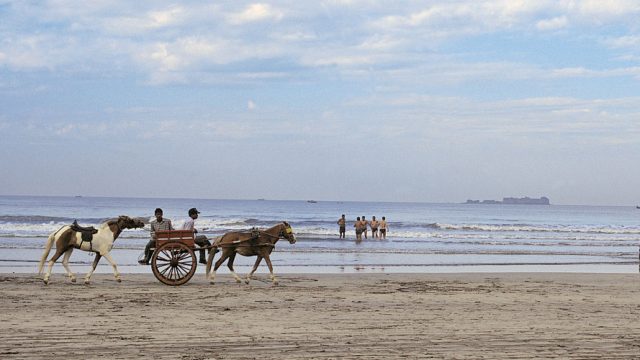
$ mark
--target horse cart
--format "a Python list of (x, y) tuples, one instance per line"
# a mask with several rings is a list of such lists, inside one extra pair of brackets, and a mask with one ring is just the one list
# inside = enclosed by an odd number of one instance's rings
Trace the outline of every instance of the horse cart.
[(155, 248), (151, 260), (151, 265), (154, 276), (161, 282), (167, 285), (178, 286), (186, 283), (192, 278), (196, 271), (197, 265), (197, 261), (195, 253), (196, 248), (194, 234), (193, 230), (165, 230), (156, 232), (156, 239)]
[[(241, 282), (241, 278), (236, 274), (233, 268), (233, 263), (236, 253), (245, 256), (257, 256), (256, 262), (244, 281), (248, 283), (263, 258), (267, 262), (273, 284), (277, 284), (270, 258), (271, 253), (275, 247), (276, 242), (281, 238), (287, 239), (290, 244), (294, 244), (296, 240), (290, 225), (285, 221), (265, 230), (253, 229), (246, 231), (232, 231), (216, 238), (211, 246), (201, 247), (196, 247), (193, 230), (170, 230), (156, 231), (155, 248), (151, 260), (151, 266), (155, 277), (164, 284), (175, 286), (182, 285), (188, 282), (194, 275), (197, 267), (196, 250), (210, 250), (207, 269), (207, 278), (213, 283), (216, 271), (224, 261), (228, 260), (227, 266), (237, 282)], [(213, 257), (219, 249), (223, 252), (221, 257), (215, 264), (212, 269)]]

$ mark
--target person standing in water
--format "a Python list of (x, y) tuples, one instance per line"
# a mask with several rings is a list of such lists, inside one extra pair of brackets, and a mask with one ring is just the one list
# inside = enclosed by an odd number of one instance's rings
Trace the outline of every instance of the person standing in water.
[(379, 226), (380, 230), (380, 239), (386, 239), (386, 235), (388, 227), (386, 220), (387, 219), (383, 216), (381, 221), (380, 222)]
[(369, 223), (369, 224), (371, 228), (372, 238), (377, 238), (379, 237), (378, 234), (379, 221), (377, 221), (375, 216), (372, 216), (372, 220)]
[(356, 238), (356, 242), (360, 242), (362, 239), (362, 223), (360, 217), (357, 217), (356, 221), (353, 226), (354, 226), (355, 230)]
[(343, 239), (345, 238), (346, 228), (346, 223), (345, 214), (342, 214), (341, 218), (337, 221), (337, 223), (339, 226), (339, 238)]
[(369, 223), (365, 218), (365, 216), (362, 216), (362, 226), (365, 240), (366, 239), (368, 238), (367, 233), (368, 233), (368, 229), (367, 227)]

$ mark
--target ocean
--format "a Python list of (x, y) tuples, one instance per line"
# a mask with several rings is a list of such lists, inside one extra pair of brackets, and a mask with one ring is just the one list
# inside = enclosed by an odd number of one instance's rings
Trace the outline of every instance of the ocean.
[[(154, 209), (160, 207), (177, 228), (185, 221), (189, 207), (196, 207), (201, 213), (195, 227), (212, 238), (229, 231), (268, 227), (287, 220), (292, 226), (298, 242), (292, 245), (285, 240), (279, 241), (272, 255), (275, 273), (361, 273), (442, 272), (556, 272), (633, 273), (638, 271), (638, 250), (640, 234), (640, 210), (633, 207), (596, 206), (445, 204), (372, 202), (174, 199), (81, 197), (0, 196), (0, 273), (35, 273), (47, 236), (62, 226), (77, 220), (82, 226), (97, 225), (107, 219), (123, 215), (152, 219)], [(122, 273), (151, 273), (151, 268), (136, 264), (149, 237), (148, 226), (144, 229), (126, 230), (116, 242), (112, 254)], [(368, 238), (356, 243), (353, 222), (357, 216), (386, 217), (389, 227), (386, 240)], [(71, 258), (71, 269), (81, 274), (87, 271), (93, 259), (93, 254), (75, 250)], [(238, 256), (235, 263), (236, 271), (243, 274), (249, 271), (255, 259)], [(339, 239), (337, 220), (344, 213), (348, 222), (346, 239)], [(111, 273), (111, 268), (104, 259), (97, 268), (98, 273)], [(62, 265), (57, 262), (53, 273), (63, 273)], [(262, 264), (257, 273), (268, 273), (266, 265)], [(196, 272), (205, 273), (201, 265)], [(228, 272), (224, 265), (219, 273)]]

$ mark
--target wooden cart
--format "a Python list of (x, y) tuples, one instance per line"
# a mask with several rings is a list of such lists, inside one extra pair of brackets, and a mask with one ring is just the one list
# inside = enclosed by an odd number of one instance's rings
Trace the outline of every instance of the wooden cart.
[(196, 272), (197, 264), (195, 249), (194, 232), (191, 230), (165, 230), (163, 231), (156, 231), (156, 240), (155, 249), (151, 261), (151, 265), (154, 275), (158, 280), (167, 285), (176, 286), (184, 284), (190, 280)]

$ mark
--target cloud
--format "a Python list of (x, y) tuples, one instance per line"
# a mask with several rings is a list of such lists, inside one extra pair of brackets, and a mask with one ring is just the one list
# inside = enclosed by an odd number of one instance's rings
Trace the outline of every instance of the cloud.
[[(180, 24), (185, 20), (185, 9), (181, 7), (176, 6), (165, 10), (155, 10), (149, 11), (142, 15), (138, 16), (118, 16), (102, 18), (99, 23), (106, 33), (120, 35), (134, 35), (156, 30)], [(89, 24), (87, 26), (93, 26)]]
[(264, 21), (268, 20), (277, 21), (281, 20), (284, 16), (283, 12), (275, 9), (270, 4), (259, 3), (253, 4), (246, 7), (243, 11), (229, 15), (228, 19), (229, 23), (236, 25), (240, 25), (248, 23)]
[(553, 69), (549, 74), (551, 78), (584, 78), (597, 77), (601, 78), (612, 77), (630, 77), (640, 79), (640, 67), (631, 67), (613, 68), (601, 70), (594, 70), (581, 67), (575, 67), (573, 68), (561, 68)]
[(245, 52), (239, 47), (225, 40), (191, 36), (179, 38), (171, 42), (156, 42), (136, 51), (134, 55), (142, 67), (149, 69), (152, 72), (156, 72), (197, 70), (197, 64), (224, 64), (235, 61), (239, 61), (247, 56)]
[(565, 1), (567, 10), (577, 12), (577, 14), (583, 17), (598, 21), (610, 20), (614, 18), (632, 16), (640, 11), (640, 2), (633, 0), (609, 0), (605, 1), (597, 0), (583, 0), (579, 1)]
[(628, 48), (637, 49), (640, 45), (640, 35), (628, 35), (624, 36), (605, 39), (605, 43), (609, 46), (615, 48)]
[(247, 109), (250, 110), (250, 111), (255, 109), (256, 107), (256, 105), (254, 101), (250, 100), (247, 103)]
[(564, 78), (565, 77), (578, 77), (595, 76), (598, 72), (587, 69), (583, 67), (573, 67), (571, 68), (563, 68), (553, 69), (551, 72), (551, 76), (554, 77)]
[(555, 30), (567, 27), (568, 24), (568, 20), (566, 16), (562, 16), (549, 19), (545, 19), (541, 20), (536, 23), (536, 29), (546, 31), (551, 30)]
[[(24, 70), (46, 68), (52, 68), (59, 64), (63, 61), (65, 53), (70, 52), (69, 46), (55, 36), (48, 34), (40, 35), (16, 35), (13, 37), (5, 38), (0, 44), (0, 64), (16, 70)], [(56, 54), (59, 56), (51, 56)]]
[[(444, 72), (430, 72), (438, 82), (446, 78), (451, 82), (494, 76), (500, 79), (520, 79), (529, 76), (541, 77), (535, 64), (511, 64), (497, 53), (494, 60), (461, 65), (459, 69), (440, 63), (434, 55), (467, 51), (459, 45), (487, 34), (505, 38), (540, 30), (548, 42), (558, 40), (552, 30), (579, 31), (585, 41), (602, 38), (590, 20), (606, 21), (616, 27), (621, 20), (621, 36), (608, 38), (603, 43), (613, 48), (633, 48), (639, 46), (640, 40), (623, 22), (632, 14), (638, 14), (638, 4), (633, 1), (507, 0), (439, 2), (407, 2), (382, 6), (377, 1), (330, 1), (312, 6), (298, 2), (278, 3), (277, 7), (267, 2), (253, 3), (238, 8), (229, 3), (214, 5), (198, 2), (169, 6), (148, 2), (137, 3), (100, 1), (90, 4), (58, 1), (40, 4), (17, 2), (8, 15), (0, 15), (0, 28), (0, 65), (18, 71), (45, 69), (73, 73), (80, 69), (109, 76), (123, 71), (140, 74), (150, 84), (226, 83), (236, 81), (271, 81), (279, 79), (314, 79), (322, 71), (332, 71), (341, 76), (365, 77), (375, 73), (386, 78), (389, 68), (408, 77), (422, 78), (420, 63), (431, 69), (443, 68)], [(577, 65), (550, 72), (555, 78), (604, 75), (608, 72), (597, 73)], [(227, 26), (261, 23), (269, 26)], [(499, 72), (510, 68), (517, 70), (514, 74)]]
[[(522, 1), (492, 1), (464, 1), (431, 5), (419, 10), (414, 10), (404, 15), (388, 15), (373, 23), (381, 28), (394, 29), (405, 27), (421, 27), (434, 29), (438, 28), (451, 34), (464, 33), (479, 33), (500, 28), (507, 28), (527, 22), (535, 13), (544, 9), (544, 2)], [(465, 29), (461, 33), (460, 26)]]

